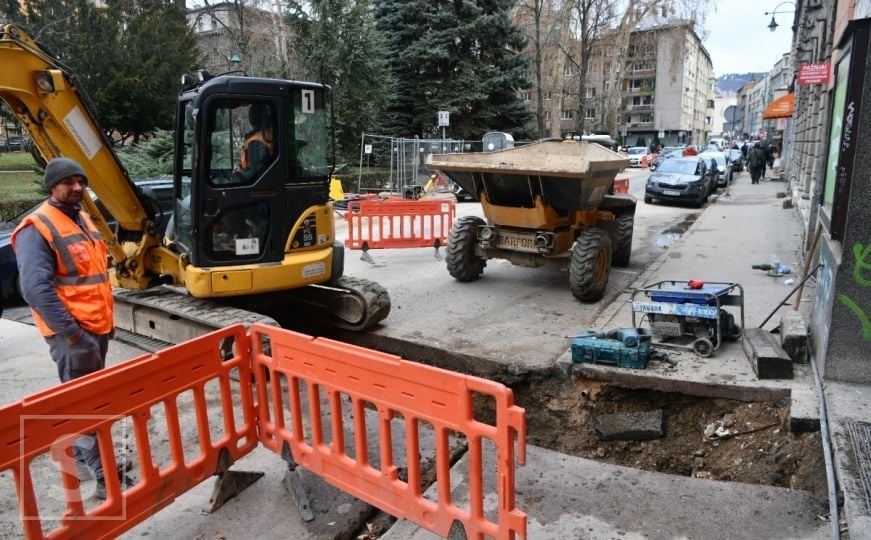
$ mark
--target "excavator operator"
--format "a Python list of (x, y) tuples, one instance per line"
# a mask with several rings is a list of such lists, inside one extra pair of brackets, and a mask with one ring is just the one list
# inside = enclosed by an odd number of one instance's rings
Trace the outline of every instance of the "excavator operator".
[(236, 174), (246, 181), (252, 180), (259, 172), (263, 166), (270, 161), (274, 151), (274, 144), (272, 122), (269, 107), (261, 103), (254, 103), (249, 108), (248, 113), (251, 131), (245, 135), (239, 163), (236, 168)]

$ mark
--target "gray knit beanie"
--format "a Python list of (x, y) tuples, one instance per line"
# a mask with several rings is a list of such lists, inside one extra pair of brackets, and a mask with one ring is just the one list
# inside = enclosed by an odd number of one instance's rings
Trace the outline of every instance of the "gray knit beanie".
[(57, 157), (48, 162), (45, 168), (44, 181), (45, 190), (48, 190), (55, 185), (66, 178), (77, 175), (81, 176), (87, 180), (87, 177), (82, 167), (75, 161), (69, 158), (63, 157)]

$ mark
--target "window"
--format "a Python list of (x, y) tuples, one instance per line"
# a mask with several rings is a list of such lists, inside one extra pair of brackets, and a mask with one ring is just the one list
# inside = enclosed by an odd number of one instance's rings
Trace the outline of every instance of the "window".
[(569, 110), (562, 110), (560, 119), (563, 120), (569, 120), (573, 119), (573, 112), (575, 111)]
[(548, 91), (544, 93), (544, 99), (547, 100), (551, 100), (552, 95), (552, 91)]
[(571, 65), (566, 65), (563, 72), (564, 76), (572, 76), (573, 74), (573, 69)]
[(605, 84), (605, 89), (606, 91), (610, 91), (611, 89), (611, 83), (610, 81), (606, 81)]
[(594, 114), (596, 113), (595, 109), (593, 109), (588, 108), (585, 112), (585, 117), (587, 120), (591, 120), (595, 119), (596, 115)]
[(525, 101), (530, 101), (531, 99), (530, 92), (528, 91), (524, 91), (520, 92), (520, 98)]
[(585, 88), (585, 98), (588, 99), (595, 98), (596, 94), (596, 89), (592, 87), (589, 87)]

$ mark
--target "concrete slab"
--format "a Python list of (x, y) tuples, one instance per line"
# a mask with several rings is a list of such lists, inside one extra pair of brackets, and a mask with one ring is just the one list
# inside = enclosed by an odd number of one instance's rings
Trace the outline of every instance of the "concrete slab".
[(871, 538), (871, 461), (871, 446), (868, 438), (862, 438), (863, 431), (866, 436), (871, 428), (871, 386), (833, 382), (827, 382), (825, 386), (826, 403), (832, 442), (837, 480), (844, 499), (843, 510), (848, 526), (850, 538)]
[[(795, 539), (828, 538), (829, 524), (817, 517), (827, 512), (826, 503), (804, 492), (779, 488), (705, 480), (648, 472), (565, 455), (536, 447), (527, 447), (527, 466), (517, 468), (517, 506), (528, 515), (528, 539), (598, 539), (602, 538), (647, 539), (699, 538), (714, 539)], [(469, 489), (464, 472), (469, 469), (465, 456), (451, 470), (452, 497), (456, 506), (467, 507)], [(406, 521), (399, 521), (381, 540), (431, 540), (439, 537)], [(496, 495), (487, 490), (485, 513), (495, 510)], [(495, 471), (491, 455), (485, 454), (484, 471)], [(492, 486), (495, 479), (485, 479), (485, 485)]]

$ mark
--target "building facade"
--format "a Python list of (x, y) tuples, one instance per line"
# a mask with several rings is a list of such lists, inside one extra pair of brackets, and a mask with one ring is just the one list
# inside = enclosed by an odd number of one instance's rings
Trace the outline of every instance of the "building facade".
[[(714, 110), (714, 84), (712, 60), (689, 21), (680, 21), (631, 32), (627, 52), (629, 58), (622, 58), (612, 35), (605, 35), (593, 45), (583, 94), (584, 106), (584, 132), (589, 133), (603, 133), (619, 139), (627, 146), (646, 145), (657, 142), (667, 145), (682, 144), (704, 144), (712, 134)], [(577, 69), (565, 61), (564, 55), (551, 53), (543, 71), (548, 75), (543, 83), (544, 122), (548, 136), (557, 136), (576, 130), (579, 89)], [(537, 110), (536, 91), (532, 89), (523, 93), (533, 110)]]
[(277, 12), (267, 9), (261, 9), (253, 5), (240, 5), (229, 1), (187, 10), (188, 24), (194, 31), (203, 62), (201, 67), (213, 74), (229, 72), (238, 72), (260, 77), (293, 78), (293, 74), (299, 70), (295, 69), (288, 46), (290, 30)]

